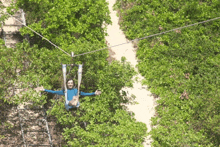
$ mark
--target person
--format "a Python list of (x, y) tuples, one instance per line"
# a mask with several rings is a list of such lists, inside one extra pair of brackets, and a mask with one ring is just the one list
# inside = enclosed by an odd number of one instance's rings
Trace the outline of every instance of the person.
[[(65, 103), (65, 108), (68, 110), (72, 108), (78, 107), (77, 108), (80, 106), (80, 103), (79, 100), (76, 106), (70, 106), (68, 105), (69, 101), (71, 101), (75, 95), (76, 97), (78, 93), (78, 91), (75, 87), (74, 89), (74, 83), (72, 79), (68, 79), (66, 85), (67, 83), (67, 101)], [(61, 95), (65, 95), (64, 92), (64, 90), (58, 91), (48, 90), (43, 88), (45, 87), (42, 86), (34, 89), (37, 91), (44, 91), (50, 93)], [(85, 96), (100, 95), (101, 93), (101, 91), (96, 90), (95, 92), (91, 93), (87, 93), (80, 91), (79, 94), (83, 96)]]

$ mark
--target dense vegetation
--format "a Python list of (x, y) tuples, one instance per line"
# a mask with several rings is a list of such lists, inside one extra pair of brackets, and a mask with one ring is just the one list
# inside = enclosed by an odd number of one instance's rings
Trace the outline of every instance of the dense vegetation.
[[(175, 31), (162, 35), (143, 40), (138, 43), (138, 48), (137, 55), (140, 61), (138, 65), (140, 73), (147, 79), (143, 82), (150, 86), (150, 90), (161, 97), (156, 108), (157, 116), (151, 120), (157, 127), (151, 131), (152, 137), (154, 139), (153, 146), (177, 146), (219, 146), (220, 144), (220, 63), (220, 19), (184, 29)], [(142, 37), (165, 31), (182, 26), (206, 20), (220, 16), (220, 0), (205, 0), (201, 1), (195, 0), (183, 0), (179, 1), (171, 0), (118, 0), (115, 6), (119, 13), (120, 17), (120, 22), (121, 28), (129, 39), (133, 39)]]
[[(49, 103), (55, 104), (53, 108), (48, 111), (57, 118), (57, 122), (61, 124), (65, 128), (63, 131), (63, 137), (67, 143), (67, 146), (137, 146), (141, 146), (145, 134), (147, 129), (145, 124), (138, 122), (123, 109), (120, 103), (128, 101), (128, 98), (125, 93), (122, 97), (119, 92), (123, 86), (132, 86), (131, 77), (135, 74), (134, 70), (124, 59), (120, 62), (113, 61), (110, 65), (107, 60), (108, 55), (108, 51), (102, 51), (73, 58), (75, 63), (84, 63), (82, 84), (81, 90), (87, 92), (93, 92), (97, 89), (101, 89), (102, 95), (98, 96), (87, 97), (81, 98), (81, 105), (79, 110), (66, 111), (63, 97), (57, 102), (49, 95), (44, 94), (40, 96), (32, 89), (42, 84), (46, 89), (51, 89), (55, 90), (61, 88), (62, 78), (61, 63), (68, 63), (72, 62), (70, 57), (52, 46), (44, 40), (24, 27), (21, 31), (23, 35), (30, 34), (29, 42), (25, 40), (21, 43), (17, 44), (16, 48), (8, 48), (4, 47), (4, 43), (1, 39), (0, 50), (1, 61), (0, 73), (2, 78), (0, 80), (0, 97), (5, 103), (16, 104), (31, 100), (36, 105), (43, 105)], [(105, 34), (105, 28), (100, 27), (104, 23), (111, 24), (107, 4), (104, 0), (61, 0), (17, 0), (17, 7), (21, 8), (26, 12), (28, 25), (35, 30), (62, 48), (69, 53), (72, 51), (76, 54), (94, 50), (106, 46), (104, 38)], [(13, 96), (11, 91), (13, 87), (26, 88), (30, 89), (24, 93), (22, 99), (17, 96)], [(87, 122), (87, 127), (84, 126), (82, 122)], [(75, 74), (75, 68), (71, 73)]]

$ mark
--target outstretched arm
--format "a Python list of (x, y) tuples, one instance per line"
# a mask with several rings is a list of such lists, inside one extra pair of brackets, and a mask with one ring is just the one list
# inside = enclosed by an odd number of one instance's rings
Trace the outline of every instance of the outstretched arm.
[(80, 91), (80, 95), (84, 96), (88, 96), (95, 95), (95, 92), (91, 93), (87, 93)]
[(101, 93), (101, 91), (96, 90), (95, 92), (91, 93), (80, 92), (80, 95), (85, 96), (98, 95), (102, 94)]
[(41, 91), (45, 91), (46, 92), (60, 95), (64, 95), (64, 91), (63, 90), (59, 91), (56, 91), (44, 89), (44, 87), (42, 86), (40, 87), (35, 88), (35, 89), (37, 92)]
[(63, 90), (59, 91), (48, 90), (46, 89), (43, 91), (50, 93), (61, 95), (64, 95), (64, 91)]

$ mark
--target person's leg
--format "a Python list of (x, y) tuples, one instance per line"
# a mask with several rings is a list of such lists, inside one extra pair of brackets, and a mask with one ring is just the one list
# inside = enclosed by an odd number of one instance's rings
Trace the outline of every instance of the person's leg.
[(76, 106), (78, 109), (80, 105), (80, 102), (78, 102)]
[(69, 107), (67, 103), (65, 103), (65, 107), (67, 111), (69, 111)]

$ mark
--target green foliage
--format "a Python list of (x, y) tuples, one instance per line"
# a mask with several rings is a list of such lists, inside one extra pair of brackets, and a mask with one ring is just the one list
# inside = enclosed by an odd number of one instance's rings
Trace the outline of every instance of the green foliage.
[[(37, 45), (36, 45), (31, 48), (26, 41), (25, 43), (18, 44), (16, 48), (12, 49), (13, 48), (6, 48), (2, 46), (1, 46), (0, 50), (1, 60), (1, 65), (2, 65), (0, 69), (1, 77), (5, 77), (1, 79), (1, 98), (10, 103), (16, 103), (18, 104), (24, 102), (28, 100), (31, 100), (35, 102), (35, 104), (39, 104), (41, 105), (45, 103), (45, 96), (40, 96), (34, 91), (30, 89), (29, 90), (24, 92), (22, 98), (19, 98), (16, 94), (13, 98), (13, 92), (12, 94), (13, 87), (21, 89), (38, 87), (36, 86), (39, 85), (49, 85), (47, 84), (51, 79), (50, 75), (52, 75), (54, 71), (50, 70), (51, 71), (45, 70), (50, 65), (51, 65), (54, 59), (55, 60), (56, 60), (56, 56), (52, 56), (53, 60), (50, 60), (49, 61), (44, 63), (44, 61), (49, 59), (48, 58), (48, 56), (44, 56), (44, 54), (49, 53), (49, 50), (45, 49), (40, 50), (39, 52)], [(43, 55), (42, 51), (44, 51)]]
[(135, 120), (130, 117), (124, 110), (117, 110), (114, 115), (108, 122), (104, 123), (97, 124), (92, 121), (90, 121), (90, 123), (85, 129), (79, 128), (76, 123), (76, 126), (70, 129), (65, 129), (64, 137), (66, 135), (71, 136), (74, 134), (77, 138), (72, 141), (67, 142), (71, 146), (113, 146), (111, 147), (118, 146), (133, 146), (131, 147), (141, 146), (142, 141), (143, 143), (143, 139), (141, 136), (145, 135), (146, 130), (144, 129), (143, 131), (143, 127), (147, 128), (145, 127), (143, 123), (135, 123)]
[[(104, 0), (63, 0), (35, 0), (31, 1), (27, 0), (18, 0), (17, 3), (18, 7), (23, 8), (26, 13), (27, 17), (27, 24), (32, 28), (56, 44), (63, 48), (67, 51), (66, 49), (69, 45), (74, 44), (77, 40), (94, 42), (99, 41), (104, 41), (104, 35), (106, 35), (104, 32), (105, 28), (102, 28), (103, 21), (108, 24), (111, 23), (108, 9), (107, 4)], [(45, 47), (51, 48), (51, 45), (44, 41), (42, 43), (41, 39), (28, 29), (25, 28), (20, 31), (24, 34), (29, 34), (33, 37), (29, 38), (35, 43), (41, 44)]]
[[(159, 36), (150, 38), (146, 40), (141, 40), (138, 45), (137, 55), (140, 60), (138, 66), (139, 70), (146, 80), (142, 83), (149, 85), (152, 92), (161, 97), (158, 101), (157, 112), (158, 116), (152, 119), (154, 125), (159, 126), (151, 132), (154, 141), (153, 146), (218, 146), (220, 143), (219, 127), (220, 123), (219, 118), (220, 114), (219, 107), (220, 97), (219, 93), (220, 85), (219, 79), (220, 73), (219, 67), (220, 61), (220, 36), (218, 32), (220, 28), (219, 24), (220, 20), (215, 21), (180, 30)], [(121, 22), (121, 27), (129, 39), (134, 39), (157, 33), (197, 22), (206, 20), (220, 16), (220, 1), (215, 0), (207, 1), (186, 0), (180, 1), (167, 0), (163, 1), (157, 0), (153, 1), (129, 0), (122, 1), (118, 0), (114, 8), (119, 10)]]

